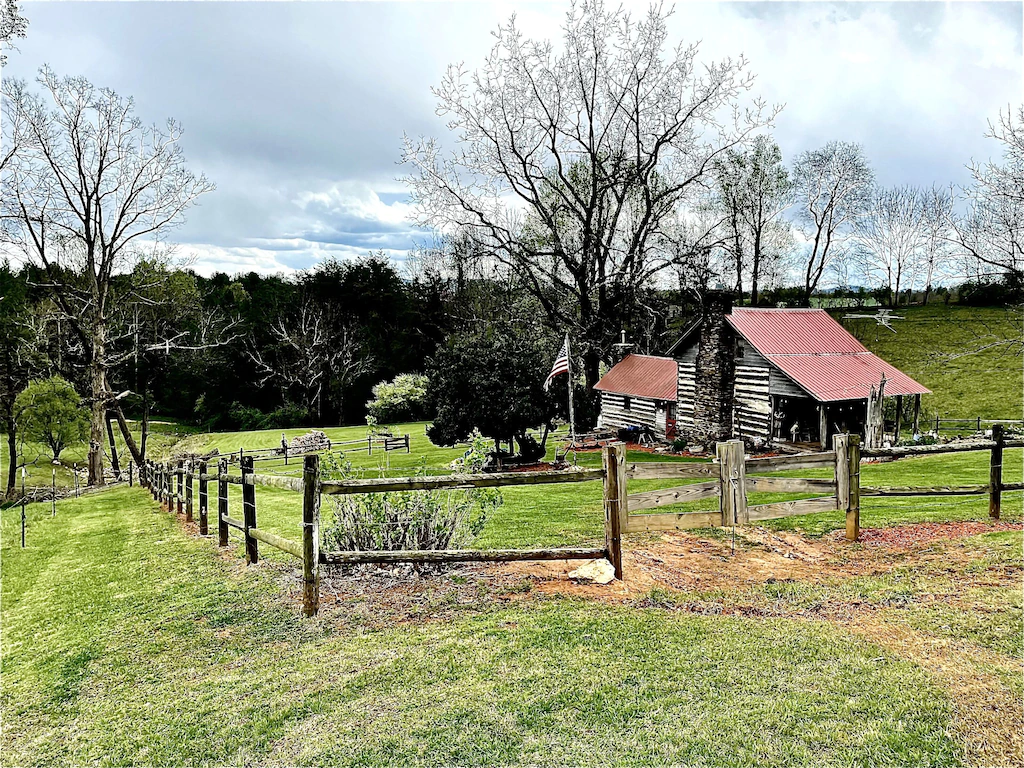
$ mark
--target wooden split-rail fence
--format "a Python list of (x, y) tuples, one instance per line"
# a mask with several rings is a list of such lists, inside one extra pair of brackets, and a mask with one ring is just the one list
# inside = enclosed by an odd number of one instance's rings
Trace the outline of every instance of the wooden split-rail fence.
[[(406, 453), (411, 453), (411, 440), (409, 434), (395, 436), (391, 435), (380, 434), (369, 436), (365, 439), (357, 439), (338, 442), (328, 440), (326, 451), (332, 451), (354, 446), (360, 450), (364, 447), (371, 456), (375, 446), (380, 450), (387, 452), (404, 449)], [(308, 455), (319, 454), (323, 451), (296, 451), (284, 446), (254, 449), (247, 449), (240, 447), (238, 451), (220, 455), (231, 463), (240, 463), (247, 456), (251, 456), (257, 461), (282, 461), (287, 466), (290, 459), (302, 458)]]
[[(859, 435), (835, 435), (832, 451), (761, 458), (746, 458), (742, 441), (718, 442), (714, 462), (627, 462), (624, 443), (603, 446), (603, 468), (550, 471), (335, 480), (321, 480), (318, 455), (304, 456), (302, 478), (255, 473), (253, 456), (242, 456), (240, 474), (230, 475), (228, 457), (220, 457), (215, 467), (206, 462), (148, 463), (140, 478), (163, 508), (183, 514), (188, 522), (197, 517), (200, 535), (209, 535), (210, 483), (216, 483), (216, 521), (219, 546), (228, 546), (231, 528), (243, 535), (247, 563), (258, 563), (260, 542), (283, 551), (303, 561), (303, 613), (309, 617), (319, 610), (319, 566), (330, 564), (391, 563), (445, 563), (608, 558), (618, 580), (623, 576), (621, 537), (627, 533), (730, 526), (795, 515), (843, 512), (848, 540), (857, 541), (860, 530), (860, 498), (866, 496), (990, 495), (989, 515), (998, 520), (1002, 491), (1024, 490), (1024, 482), (1004, 483), (1002, 478), (1003, 448), (1024, 446), (1024, 441), (1005, 441), (1000, 427), (995, 428), (993, 440), (943, 445), (861, 449)], [(322, 551), (319, 529), (321, 495), (331, 495), (589, 482), (603, 482), (604, 546), (516, 550)], [(990, 450), (990, 482), (985, 485), (926, 487), (867, 487), (860, 484), (861, 459)], [(259, 485), (293, 490), (303, 495), (301, 541), (288, 539), (258, 527), (255, 488)], [(747, 503), (750, 492), (818, 494), (812, 498), (753, 505)], [(696, 480), (677, 487), (629, 494), (629, 480)], [(717, 498), (717, 510), (690, 512), (648, 512), (660, 507)], [(796, 478), (771, 473), (807, 469), (832, 469), (830, 478)], [(228, 491), (231, 484), (242, 485), (241, 518), (231, 516)], [(198, 481), (198, 499), (192, 489)]]

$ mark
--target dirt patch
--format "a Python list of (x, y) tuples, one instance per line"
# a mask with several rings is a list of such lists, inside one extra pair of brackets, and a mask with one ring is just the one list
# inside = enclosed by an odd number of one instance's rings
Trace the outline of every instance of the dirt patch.
[(898, 547), (907, 548), (940, 540), (951, 540), (996, 531), (1021, 530), (1021, 524), (1013, 522), (995, 522), (967, 521), (962, 522), (922, 523), (910, 525), (903, 525), (874, 529), (862, 529), (860, 540), (865, 547)]

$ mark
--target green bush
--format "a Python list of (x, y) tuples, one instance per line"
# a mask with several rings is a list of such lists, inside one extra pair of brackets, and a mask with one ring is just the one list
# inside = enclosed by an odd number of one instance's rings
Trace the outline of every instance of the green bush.
[(400, 374), (391, 381), (383, 381), (372, 387), (373, 399), (365, 403), (369, 414), (378, 424), (390, 424), (424, 420), (428, 418), (426, 401), (427, 377), (419, 374)]
[(252, 430), (282, 429), (309, 425), (309, 413), (306, 408), (292, 404), (287, 404), (267, 413), (253, 407), (244, 406), (236, 402), (229, 408), (228, 415), (229, 429)]
[[(441, 550), (465, 547), (481, 532), (488, 514), (502, 504), (502, 497), (496, 489), (446, 490), (391, 492), (327, 497), (330, 514), (326, 515), (322, 532), (323, 545), (327, 550), (352, 551)], [(335, 458), (329, 453), (322, 456), (322, 476), (332, 480), (349, 478), (353, 475), (351, 464)], [(480, 463), (471, 448), (463, 466), (469, 468)], [(426, 476), (425, 467), (421, 467), (416, 476)]]
[(33, 380), (15, 399), (15, 421), (23, 439), (45, 444), (51, 451), (55, 461), (59, 460), (61, 452), (70, 445), (83, 441), (88, 438), (90, 425), (88, 411), (82, 404), (81, 399), (71, 383), (58, 375), (47, 379)]

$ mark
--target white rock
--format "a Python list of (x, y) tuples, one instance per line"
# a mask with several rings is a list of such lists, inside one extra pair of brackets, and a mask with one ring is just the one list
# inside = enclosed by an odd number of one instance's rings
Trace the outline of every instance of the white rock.
[(606, 559), (602, 558), (588, 561), (567, 574), (570, 579), (582, 581), (590, 581), (597, 584), (608, 584), (614, 580), (614, 566)]

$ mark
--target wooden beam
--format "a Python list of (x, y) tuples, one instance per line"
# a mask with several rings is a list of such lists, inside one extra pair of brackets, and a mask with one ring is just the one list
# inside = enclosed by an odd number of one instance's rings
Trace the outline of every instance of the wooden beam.
[(746, 486), (748, 491), (775, 493), (834, 493), (837, 487), (836, 481), (827, 479), (794, 478), (786, 477), (746, 476)]
[(913, 413), (913, 434), (915, 435), (919, 434), (920, 430), (921, 394), (914, 394)]
[(983, 495), (989, 492), (989, 485), (967, 485), (963, 486), (901, 486), (883, 487), (869, 486), (861, 487), (860, 492), (862, 496), (917, 496), (940, 495)]
[(855, 434), (848, 435), (847, 454), (848, 463), (846, 475), (848, 479), (846, 514), (846, 536), (848, 541), (858, 541), (860, 530), (860, 497), (861, 493), (860, 480), (860, 436)]
[(896, 395), (895, 402), (895, 420), (893, 441), (897, 443), (900, 437), (903, 408), (903, 395)]
[(747, 473), (761, 473), (802, 469), (825, 468), (832, 468), (836, 458), (834, 450), (823, 452), (750, 459), (745, 462), (745, 469)]
[(293, 555), (301, 560), (303, 557), (303, 549), (301, 544), (269, 532), (255, 528), (251, 528), (249, 533), (252, 537), (269, 545)]
[(642, 510), (655, 508), (672, 504), (691, 502), (719, 496), (720, 490), (720, 484), (718, 480), (710, 480), (689, 485), (632, 494), (628, 495), (628, 507), (630, 515)]
[(632, 533), (719, 527), (721, 523), (721, 512), (717, 510), (712, 512), (686, 513), (675, 514), (669, 513), (631, 515), (627, 532)]
[(252, 456), (242, 457), (240, 461), (242, 474), (246, 481), (242, 483), (243, 503), (243, 513), (246, 553), (246, 560), (248, 564), (255, 564), (259, 561), (257, 540), (250, 535), (250, 530), (257, 527), (255, 495), (255, 487), (251, 480), (253, 473), (253, 461)]
[(384, 563), (415, 562), (428, 563), (493, 562), (577, 559), (593, 559), (606, 557), (607, 553), (605, 549), (595, 548), (560, 548), (554, 549), (520, 550), (446, 550), (350, 552), (320, 552), (320, 564)]
[(693, 479), (717, 477), (719, 473), (717, 464), (709, 462), (637, 462), (626, 465), (626, 474), (629, 479)]
[(1002, 425), (997, 424), (992, 427), (993, 446), (991, 450), (990, 463), (989, 498), (989, 515), (991, 519), (998, 520), (1000, 516), (1004, 434)]
[(322, 492), (328, 494), (344, 494), (443, 489), (448, 488), (471, 488), (580, 482), (598, 480), (604, 477), (603, 469), (572, 469), (563, 471), (537, 472), (509, 472), (474, 475), (446, 475), (425, 477), (384, 478), (321, 483)]
[[(991, 450), (994, 444), (992, 440), (973, 440), (954, 443), (916, 446), (904, 446), (900, 447), (863, 449), (860, 454), (865, 457), (897, 457), (986, 450)], [(1004, 440), (1004, 447), (1009, 448), (1024, 447), (1024, 440)]]
[(747, 523), (749, 519), (746, 500), (744, 445), (740, 440), (733, 440), (716, 444), (716, 452), (719, 464), (720, 502), (720, 524), (724, 526)]
[(320, 580), (319, 571), (320, 554), (319, 545), (320, 492), (319, 487), (319, 456), (305, 456), (303, 466), (303, 509), (302, 548), (303, 570), (303, 614), (308, 617), (318, 613)]
[(614, 570), (615, 578), (621, 581), (623, 573), (621, 549), (621, 534), (623, 529), (628, 528), (629, 512), (625, 466), (626, 449), (623, 443), (607, 444), (602, 450), (603, 475), (603, 499), (605, 530), (605, 550)]
[(773, 503), (752, 506), (748, 508), (749, 520), (754, 521), (783, 517), (827, 512), (836, 510), (836, 501), (834, 496)]

